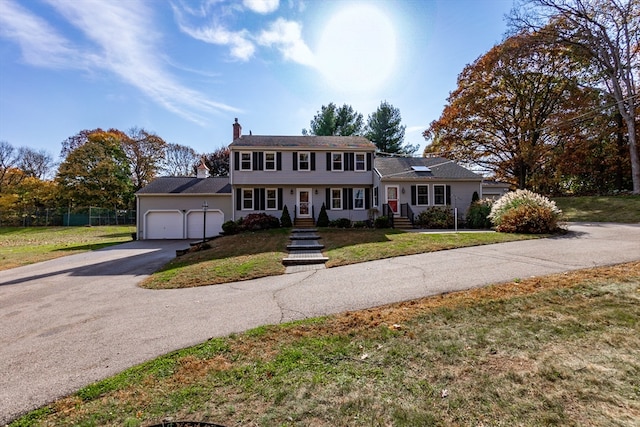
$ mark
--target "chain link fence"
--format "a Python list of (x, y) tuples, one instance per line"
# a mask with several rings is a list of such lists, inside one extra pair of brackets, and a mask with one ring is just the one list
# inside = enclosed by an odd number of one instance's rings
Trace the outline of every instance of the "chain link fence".
[(23, 227), (46, 226), (89, 226), (112, 225), (135, 225), (136, 221), (136, 210), (123, 210), (94, 207), (68, 208), (57, 207), (59, 208), (42, 208), (22, 209), (0, 210), (0, 227)]

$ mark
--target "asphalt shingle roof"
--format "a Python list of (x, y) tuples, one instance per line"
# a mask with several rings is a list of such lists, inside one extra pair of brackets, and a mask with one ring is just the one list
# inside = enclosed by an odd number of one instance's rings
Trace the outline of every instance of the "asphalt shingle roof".
[[(376, 157), (374, 165), (375, 169), (382, 179), (405, 180), (453, 179), (463, 179), (482, 180), (481, 176), (459, 165), (453, 161), (440, 157), (418, 158), (396, 157)], [(415, 171), (411, 166), (423, 166), (429, 168), (429, 171)]]
[(143, 188), (136, 192), (136, 194), (231, 194), (231, 186), (229, 181), (229, 177), (210, 177), (206, 178), (184, 177), (159, 177), (154, 180)]
[(300, 147), (318, 149), (352, 149), (374, 151), (376, 148), (374, 144), (364, 137), (360, 136), (273, 136), (251, 135), (244, 135), (234, 140), (230, 145), (230, 148), (247, 147), (295, 148)]

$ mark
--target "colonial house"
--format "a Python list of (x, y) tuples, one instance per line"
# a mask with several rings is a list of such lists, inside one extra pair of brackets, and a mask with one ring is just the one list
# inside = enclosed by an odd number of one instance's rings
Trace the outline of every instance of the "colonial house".
[(233, 125), (233, 140), (230, 145), (230, 177), (208, 178), (206, 167), (202, 163), (195, 178), (175, 177), (158, 178), (136, 193), (138, 214), (138, 239), (195, 239), (219, 234), (223, 221), (236, 220), (249, 214), (262, 212), (280, 218), (285, 205), (298, 226), (314, 225), (323, 204), (330, 219), (347, 218), (353, 221), (364, 221), (376, 215), (393, 216), (396, 226), (411, 226), (413, 216), (431, 206), (450, 206), (458, 209), (459, 217), (463, 218), (475, 192), (482, 196), (482, 177), (445, 158), (376, 157), (376, 146), (362, 136), (294, 136), (242, 135), (242, 129), (237, 119)]

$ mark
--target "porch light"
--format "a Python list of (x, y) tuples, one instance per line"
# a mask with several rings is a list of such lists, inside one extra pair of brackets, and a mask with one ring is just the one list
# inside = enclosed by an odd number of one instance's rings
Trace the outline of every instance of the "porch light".
[(290, 194), (293, 195), (294, 194), (294, 190), (292, 189), (290, 189)]

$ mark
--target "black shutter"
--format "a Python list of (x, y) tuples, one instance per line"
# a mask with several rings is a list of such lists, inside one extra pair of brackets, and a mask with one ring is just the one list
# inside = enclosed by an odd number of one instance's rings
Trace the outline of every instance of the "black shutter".
[(372, 169), (372, 153), (367, 153), (367, 165), (366, 167), (367, 171), (371, 171)]
[(278, 171), (282, 170), (282, 153), (278, 152), (276, 154), (276, 160), (277, 164), (276, 167)]
[(368, 188), (366, 188), (365, 191), (365, 209), (370, 209), (371, 205), (371, 193), (372, 189)]
[(235, 153), (234, 151), (234, 170), (239, 170), (240, 162), (240, 153), (236, 151)]
[(351, 210), (353, 210), (353, 188), (349, 188), (348, 191), (348, 195), (349, 205), (348, 209)]
[(236, 189), (236, 210), (241, 210), (242, 208), (242, 192), (240, 188)]
[(311, 161), (310, 168), (311, 171), (315, 171), (316, 165), (316, 157), (314, 152), (310, 153), (310, 155), (311, 159), (309, 160)]
[(331, 171), (332, 169), (332, 153), (326, 153), (326, 169), (327, 171)]
[(260, 203), (259, 210), (265, 210), (266, 202), (266, 191), (264, 188), (260, 188), (259, 190), (260, 196)]
[(293, 170), (296, 171), (298, 170), (298, 159), (297, 152), (293, 152)]
[(257, 152), (253, 152), (252, 155), (252, 170), (256, 171), (260, 170), (259, 167), (259, 153)]
[(342, 209), (348, 209), (349, 204), (348, 199), (348, 188), (343, 188), (342, 193), (342, 197), (343, 201), (342, 202)]
[(254, 158), (257, 157), (257, 162), (255, 162), (257, 167), (253, 168), (256, 170), (260, 170), (258, 171), (264, 170), (264, 153), (262, 152), (255, 152), (254, 154)]
[(417, 186), (413, 185), (411, 187), (411, 205), (416, 205), (417, 195)]
[(258, 188), (254, 188), (253, 191), (253, 210), (259, 210), (260, 208), (260, 192)]
[(446, 190), (445, 194), (446, 200), (446, 205), (451, 205), (451, 187), (450, 185), (446, 185)]
[(278, 204), (277, 208), (278, 210), (282, 210), (283, 208), (283, 188), (278, 188), (277, 190)]
[(348, 167), (344, 169), (346, 170), (353, 171), (355, 168), (355, 153), (346, 153), (346, 157), (348, 158)]
[(331, 208), (331, 189), (329, 188), (327, 188), (325, 192), (325, 197), (326, 201), (325, 206), (327, 210), (330, 210)]

